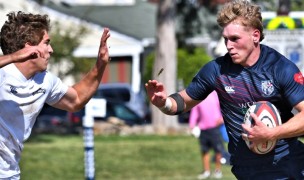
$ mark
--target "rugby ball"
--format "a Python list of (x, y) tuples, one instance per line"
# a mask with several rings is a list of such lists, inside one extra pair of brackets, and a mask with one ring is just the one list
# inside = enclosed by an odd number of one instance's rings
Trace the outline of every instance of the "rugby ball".
[[(281, 118), (279, 112), (275, 106), (271, 103), (267, 101), (260, 101), (253, 104), (255, 105), (250, 106), (245, 115), (244, 119), (244, 123), (250, 126), (254, 126), (254, 121), (250, 115), (250, 113), (255, 113), (258, 117), (264, 124), (270, 128), (273, 128), (282, 124), (281, 122)], [(245, 141), (249, 149), (258, 154), (265, 154), (269, 152), (274, 149), (275, 145), (276, 147), (277, 140), (271, 141), (267, 141), (263, 143), (261, 143), (253, 147), (250, 147), (251, 143), (250, 141), (246, 140)]]

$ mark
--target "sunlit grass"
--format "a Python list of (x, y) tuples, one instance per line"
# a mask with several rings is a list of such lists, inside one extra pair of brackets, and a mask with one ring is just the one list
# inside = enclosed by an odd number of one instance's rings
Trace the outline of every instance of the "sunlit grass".
[[(200, 160), (200, 155), (198, 143), (194, 137), (188, 136), (127, 136), (123, 137), (119, 136), (95, 136), (94, 142), (95, 146), (95, 179), (118, 180), (126, 179), (131, 180), (157, 180), (196, 179), (196, 177), (201, 171), (202, 166)], [(25, 148), (22, 156), (21, 165), (22, 174), (20, 179), (27, 180), (34, 180), (38, 179), (49, 180), (80, 180), (84, 179), (84, 154), (83, 139), (81, 135), (69, 136), (41, 135), (30, 138), (32, 139), (25, 143)], [(224, 179), (235, 179), (230, 170), (230, 166), (225, 165), (223, 168)]]

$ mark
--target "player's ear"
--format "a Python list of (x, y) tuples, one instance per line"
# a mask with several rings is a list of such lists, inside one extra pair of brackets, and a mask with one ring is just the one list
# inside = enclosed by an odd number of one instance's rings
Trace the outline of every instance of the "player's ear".
[(27, 42), (26, 42), (24, 47), (32, 46), (31, 43)]
[(252, 34), (253, 40), (254, 43), (258, 43), (260, 39), (260, 31), (257, 29), (255, 29)]

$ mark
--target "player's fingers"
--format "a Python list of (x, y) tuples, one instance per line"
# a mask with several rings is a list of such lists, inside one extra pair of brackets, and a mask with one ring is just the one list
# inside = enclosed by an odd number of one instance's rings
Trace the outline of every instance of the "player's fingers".
[(107, 28), (105, 28), (102, 35), (101, 40), (102, 45), (104, 43), (105, 43), (110, 36), (109, 29)]
[(245, 141), (249, 141), (248, 134), (244, 133), (242, 133), (242, 139)]
[(38, 58), (38, 53), (37, 52), (33, 52), (32, 54), (31, 52), (30, 58), (34, 59), (37, 58)]
[(256, 146), (254, 142), (250, 142), (249, 147), (249, 149), (253, 150), (255, 146)]
[(251, 127), (247, 124), (243, 123), (242, 126), (244, 132), (250, 132), (251, 131)]
[(255, 125), (261, 123), (261, 122), (258, 117), (255, 113), (250, 113), (251, 118), (252, 116), (253, 121), (252, 125), (254, 126)]
[(146, 89), (149, 90), (154, 90), (156, 87), (156, 82), (155, 82), (151, 80), (149, 80), (146, 84)]

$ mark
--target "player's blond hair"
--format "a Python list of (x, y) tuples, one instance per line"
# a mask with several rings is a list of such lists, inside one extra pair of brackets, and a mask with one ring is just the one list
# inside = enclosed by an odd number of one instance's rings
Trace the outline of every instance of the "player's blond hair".
[(224, 5), (217, 15), (217, 21), (219, 25), (223, 28), (231, 22), (236, 20), (240, 23), (245, 27), (251, 27), (259, 30), (261, 35), (259, 41), (261, 41), (264, 39), (262, 18), (261, 11), (261, 10), (259, 6), (249, 2), (250, 1), (244, 0), (232, 0)]

